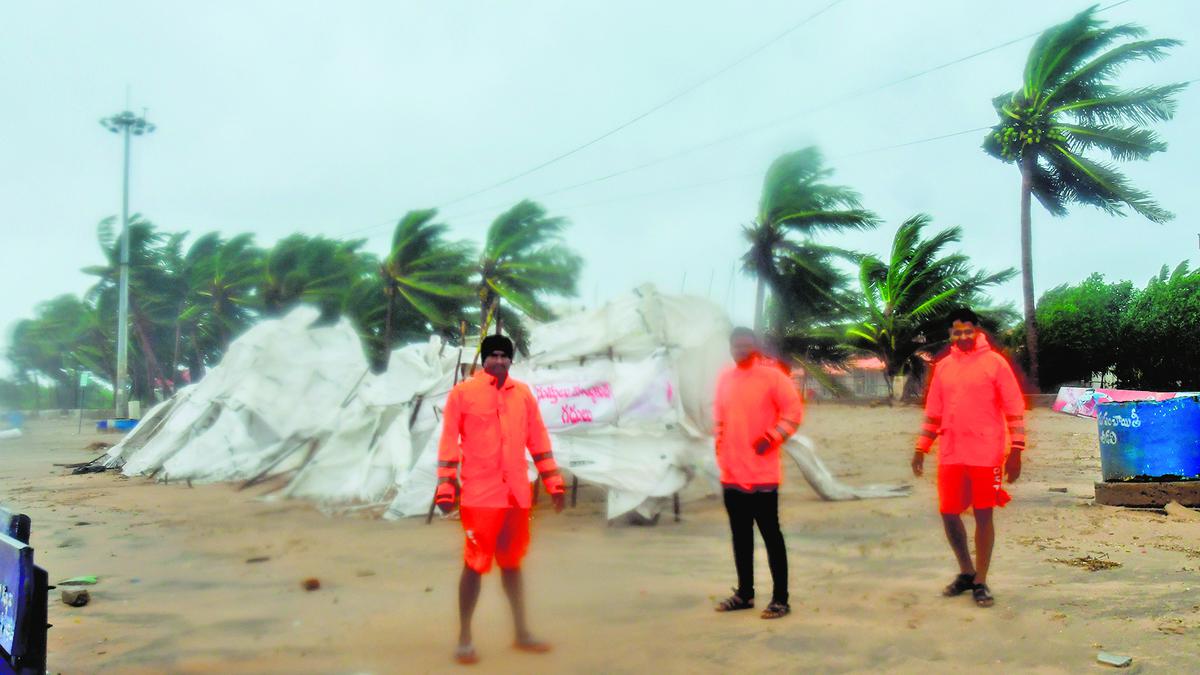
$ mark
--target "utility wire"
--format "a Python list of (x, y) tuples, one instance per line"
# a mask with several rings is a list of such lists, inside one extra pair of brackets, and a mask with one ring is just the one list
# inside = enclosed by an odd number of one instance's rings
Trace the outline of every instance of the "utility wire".
[(835, 0), (823, 8), (801, 20), (746, 54), (634, 117), (583, 143), (525, 170), (504, 179), (441, 204), (438, 208), (444, 208), (505, 185), (536, 172), (575, 154), (637, 123), (705, 85), (760, 53), (844, 1)]
[[(716, 139), (594, 178), (534, 195), (535, 198), (542, 198), (585, 187), (673, 160), (790, 122), (798, 118), (911, 81), (1040, 35), (1046, 30), (1041, 29), (893, 80), (852, 91), (811, 107), (762, 123), (754, 125)], [(544, 167), (540, 166), (523, 174), (444, 204), (440, 208), (444, 208), (533, 172)], [(834, 2), (751, 53), (753, 55), (837, 4)], [(464, 218), (508, 206), (510, 202), (506, 202), (458, 216)], [(347, 235), (367, 232), (391, 225), (394, 221), (390, 220), (384, 223), (346, 233)], [(1104, 12), (1132, 1), (1122, 0), (1099, 8), (1096, 13)], [(585, 145), (564, 153), (563, 157), (568, 156), (601, 139), (597, 138)], [(746, 56), (707, 79), (710, 79), (726, 71), (750, 56)], [(636, 119), (608, 133), (606, 137), (632, 124)], [(656, 111), (652, 110), (641, 117)]]
[[(704, 181), (669, 187), (651, 191), (623, 195), (564, 207), (563, 210), (571, 211), (618, 202), (633, 200), (664, 194), (691, 190), (753, 177), (757, 178), (763, 175), (761, 171), (755, 170)], [(830, 157), (831, 161), (846, 159), (937, 141), (988, 130), (993, 127), (983, 126), (896, 144), (886, 145)]]

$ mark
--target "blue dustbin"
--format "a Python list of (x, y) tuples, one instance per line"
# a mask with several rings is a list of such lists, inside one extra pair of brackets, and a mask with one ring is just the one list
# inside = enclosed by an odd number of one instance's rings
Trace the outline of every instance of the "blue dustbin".
[(14, 429), (20, 429), (23, 427), (24, 419), (24, 415), (20, 412), (14, 411), (8, 413), (5, 418), (9, 428)]
[(1200, 480), (1200, 397), (1192, 396), (1159, 401), (1105, 402), (1097, 405), (1097, 412), (1102, 478), (1106, 481), (1120, 481), (1136, 479)]

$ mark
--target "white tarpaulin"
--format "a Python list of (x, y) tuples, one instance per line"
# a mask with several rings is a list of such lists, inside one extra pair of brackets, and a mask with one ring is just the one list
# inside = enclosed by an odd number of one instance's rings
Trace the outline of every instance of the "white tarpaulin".
[[(388, 504), (386, 518), (425, 514), (434, 491), (442, 408), (460, 362), (472, 358), (438, 339), (394, 350), (385, 373), (371, 374), (358, 337), (348, 322), (313, 327), (318, 311), (302, 306), (280, 319), (263, 321), (233, 342), (224, 358), (204, 378), (148, 412), (139, 425), (108, 453), (105, 462), (129, 475), (153, 475), (161, 480), (242, 481), (288, 478), (281, 494), (331, 504)], [(699, 474), (716, 487), (711, 436), (711, 412), (716, 378), (728, 360), (729, 322), (718, 307), (700, 298), (664, 296), (648, 285), (597, 309), (531, 328), (531, 357), (518, 360), (511, 375), (528, 384), (536, 397), (561, 467), (581, 480), (607, 488), (610, 519), (657, 498), (671, 496)], [(896, 495), (865, 488), (857, 492), (835, 482), (809, 449), (797, 461), (823, 497), (835, 499)]]

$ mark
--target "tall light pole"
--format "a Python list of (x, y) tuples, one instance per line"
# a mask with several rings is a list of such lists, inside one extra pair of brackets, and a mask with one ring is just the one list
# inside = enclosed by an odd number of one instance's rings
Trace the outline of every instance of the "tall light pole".
[(102, 119), (100, 123), (111, 132), (123, 134), (124, 156), (122, 207), (122, 227), (120, 243), (120, 261), (117, 358), (116, 379), (114, 386), (115, 418), (124, 418), (128, 416), (128, 399), (126, 391), (127, 371), (128, 332), (129, 270), (130, 259), (128, 202), (129, 198), (130, 151), (130, 135), (140, 136), (155, 131), (155, 125), (127, 110), (116, 115)]

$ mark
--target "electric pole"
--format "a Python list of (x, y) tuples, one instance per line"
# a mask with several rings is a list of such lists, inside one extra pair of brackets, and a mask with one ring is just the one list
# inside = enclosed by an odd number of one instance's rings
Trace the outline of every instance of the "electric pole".
[(130, 265), (129, 219), (130, 135), (139, 136), (155, 131), (155, 125), (127, 110), (116, 115), (102, 119), (100, 123), (111, 132), (123, 135), (124, 157), (122, 202), (122, 227), (120, 241), (120, 261), (118, 319), (118, 334), (116, 379), (114, 386), (115, 418), (128, 418), (128, 396), (126, 392), (128, 341), (129, 263)]

